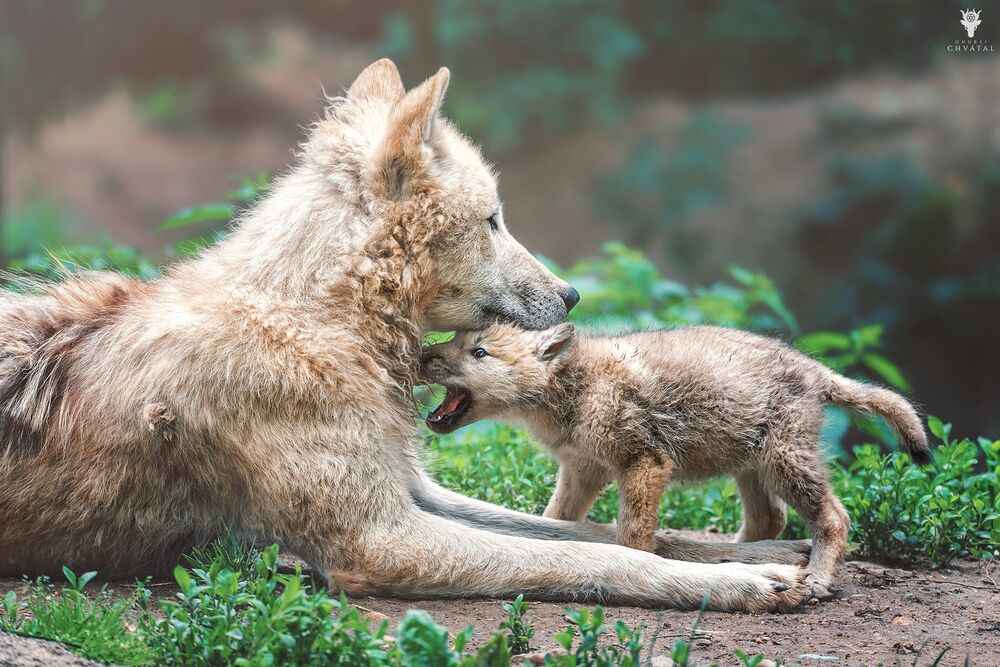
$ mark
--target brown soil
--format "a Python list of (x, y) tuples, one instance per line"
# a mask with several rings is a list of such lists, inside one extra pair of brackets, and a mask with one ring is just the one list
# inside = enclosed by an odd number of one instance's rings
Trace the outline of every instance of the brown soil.
[[(850, 562), (841, 569), (842, 593), (833, 601), (806, 605), (788, 614), (741, 614), (706, 612), (699, 621), (697, 612), (658, 611), (623, 607), (606, 608), (606, 622), (612, 624), (619, 619), (632, 627), (645, 626), (645, 638), (660, 628), (654, 655), (669, 654), (671, 645), (680, 638), (691, 638), (694, 664), (736, 665), (735, 648), (785, 663), (808, 665), (841, 665), (912, 664), (920, 651), (918, 665), (930, 665), (943, 649), (950, 648), (941, 665), (962, 665), (967, 654), (972, 665), (997, 665), (1000, 652), (1000, 588), (990, 581), (984, 563), (964, 562), (942, 571), (914, 572), (863, 562)], [(437, 621), (457, 633), (470, 625), (475, 628), (474, 639), (485, 640), (504, 617), (498, 601), (420, 601), (365, 598), (354, 602), (397, 622), (408, 608), (425, 608)], [(562, 604), (534, 603), (527, 617), (536, 629), (535, 644), (543, 650), (558, 647), (551, 637), (566, 627)]]
[[(986, 561), (960, 561), (945, 569), (910, 571), (862, 561), (851, 561), (840, 569), (841, 590), (834, 600), (806, 605), (788, 614), (743, 614), (708, 612), (700, 615), (696, 612), (660, 611), (626, 607), (607, 607), (604, 620), (611, 626), (618, 619), (633, 627), (642, 627), (645, 639), (657, 632), (654, 655), (669, 654), (673, 642), (682, 638), (691, 640), (693, 664), (736, 665), (735, 648), (750, 654), (762, 653), (769, 659), (800, 665), (931, 665), (943, 649), (948, 649), (941, 666), (963, 665), (968, 655), (970, 665), (1000, 665), (1000, 568)], [(487, 639), (505, 617), (500, 600), (410, 600), (367, 597), (351, 600), (378, 622), (385, 616), (393, 630), (408, 609), (424, 609), (454, 633), (474, 627), (472, 645)], [(527, 619), (536, 630), (533, 645), (543, 651), (558, 647), (552, 636), (566, 628), (563, 603), (532, 603)], [(48, 650), (47, 646), (32, 644), (15, 651), (18, 639), (0, 635), (0, 665), (79, 664), (53, 661), (49, 663), (18, 662), (7, 656), (21, 656), (17, 660), (30, 660), (33, 652)], [(27, 586), (21, 581), (0, 580), (0, 597), (13, 588), (22, 596)], [(177, 592), (170, 582), (152, 583), (155, 597), (167, 597)], [(130, 587), (115, 584), (112, 596), (130, 594)], [(702, 539), (727, 539), (722, 535), (691, 533)]]

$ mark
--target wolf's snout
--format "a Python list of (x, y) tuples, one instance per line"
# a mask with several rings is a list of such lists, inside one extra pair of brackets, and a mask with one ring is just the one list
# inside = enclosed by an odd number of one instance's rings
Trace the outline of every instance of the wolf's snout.
[(423, 381), (433, 382), (438, 381), (444, 378), (448, 375), (448, 369), (444, 359), (439, 353), (432, 348), (428, 348), (421, 352), (420, 365), (420, 379)]
[(570, 287), (561, 297), (566, 307), (567, 313), (571, 311), (580, 301), (580, 294), (575, 288)]

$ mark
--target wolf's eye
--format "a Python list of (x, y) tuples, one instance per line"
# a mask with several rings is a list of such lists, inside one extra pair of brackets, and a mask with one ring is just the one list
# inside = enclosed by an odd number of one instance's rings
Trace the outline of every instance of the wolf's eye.
[(487, 351), (483, 347), (478, 347), (473, 350), (472, 354), (475, 358), (480, 359), (488, 355)]
[(491, 231), (498, 231), (497, 214), (493, 213), (487, 220)]

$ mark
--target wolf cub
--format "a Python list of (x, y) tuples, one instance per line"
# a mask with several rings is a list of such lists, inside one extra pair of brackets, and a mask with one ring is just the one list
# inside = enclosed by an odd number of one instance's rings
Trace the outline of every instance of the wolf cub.
[(609, 337), (584, 337), (568, 322), (543, 331), (526, 331), (499, 324), (480, 332), (459, 334), (453, 341), (425, 348), (422, 361), (424, 380), (446, 386), (445, 401), (426, 418), (434, 432), (446, 433), (477, 420), (489, 418), (525, 426), (549, 448), (560, 464), (557, 487), (544, 513), (548, 518), (581, 521), (598, 495), (612, 481), (617, 482), (621, 501), (617, 529), (622, 545), (651, 551), (661, 497), (667, 482), (734, 474), (743, 501), (744, 519), (736, 541), (775, 539), (785, 527), (787, 502), (805, 519), (814, 541), (806, 579), (813, 596), (828, 597), (845, 550), (850, 519), (833, 492), (818, 443), (824, 404), (833, 404), (885, 417), (918, 464), (928, 462), (930, 454), (921, 422), (909, 402), (893, 392), (846, 378), (778, 341), (737, 330), (704, 326)]

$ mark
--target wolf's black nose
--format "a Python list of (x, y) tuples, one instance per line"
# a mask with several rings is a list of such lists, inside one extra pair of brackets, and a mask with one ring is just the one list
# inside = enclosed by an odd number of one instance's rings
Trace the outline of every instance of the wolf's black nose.
[(567, 312), (571, 311), (580, 301), (580, 294), (575, 288), (571, 287), (569, 289), (562, 297), (567, 309)]

